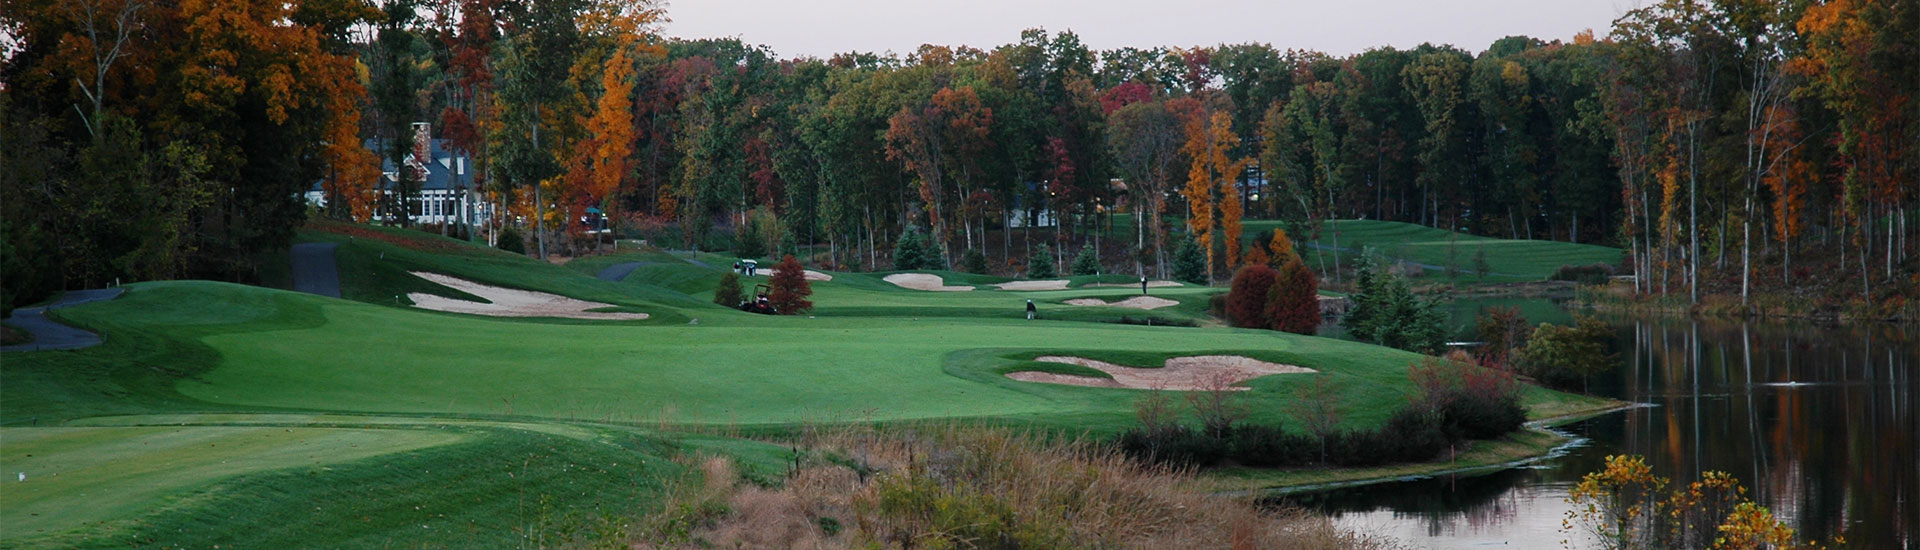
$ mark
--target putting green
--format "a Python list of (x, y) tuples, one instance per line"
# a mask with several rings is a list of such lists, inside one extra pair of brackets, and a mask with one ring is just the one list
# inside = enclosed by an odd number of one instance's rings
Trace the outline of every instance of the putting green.
[(193, 491), (222, 479), (257, 472), (302, 467), (319, 467), (458, 442), (465, 437), (461, 434), (401, 429), (372, 429), (178, 426), (172, 427), (0, 427), (0, 468), (7, 475), (0, 483), (0, 542), (10, 543), (92, 528), (104, 522), (138, 517), (168, 507), (189, 505), (197, 498)]

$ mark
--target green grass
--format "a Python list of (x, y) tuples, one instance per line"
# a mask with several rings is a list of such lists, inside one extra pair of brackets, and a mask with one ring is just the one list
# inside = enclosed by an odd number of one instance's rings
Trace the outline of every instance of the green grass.
[[(1330, 247), (1334, 245), (1334, 231), (1338, 232), (1338, 247), (1355, 251), (1363, 247), (1372, 248), (1389, 257), (1437, 266), (1456, 265), (1460, 272), (1459, 279), (1464, 282), (1478, 281), (1473, 259), (1475, 254), (1484, 250), (1491, 273), (1486, 279), (1490, 282), (1545, 279), (1561, 266), (1600, 263), (1617, 264), (1621, 258), (1621, 249), (1599, 245), (1540, 240), (1511, 240), (1477, 236), (1407, 223), (1372, 220), (1336, 220), (1327, 223), (1317, 240), (1307, 240), (1306, 235), (1294, 235), (1297, 241), (1310, 242)], [(1250, 239), (1252, 234), (1282, 226), (1280, 221), (1257, 220), (1246, 222), (1244, 232)], [(1311, 263), (1320, 261), (1319, 255), (1331, 252), (1303, 246), (1301, 252)], [(1343, 253), (1341, 262), (1350, 262), (1355, 255)], [(1429, 276), (1441, 275), (1441, 270), (1429, 269)]]
[[(1411, 353), (1340, 340), (1241, 329), (1149, 327), (1112, 324), (1122, 316), (1210, 324), (1204, 305), (1219, 289), (1189, 286), (1150, 290), (1180, 305), (1151, 311), (1065, 305), (1071, 298), (1125, 299), (1139, 289), (1086, 286), (1132, 276), (1078, 277), (1069, 290), (933, 292), (904, 289), (882, 280), (886, 273), (832, 273), (833, 281), (814, 282), (816, 310), (805, 316), (756, 316), (707, 303), (731, 256), (641, 250), (554, 265), (460, 241), (396, 229), (323, 225), (300, 233), (303, 240), (337, 242), (346, 300), (210, 281), (135, 283), (121, 299), (60, 310), (57, 317), (104, 334), (104, 345), (72, 352), (8, 353), (0, 367), (0, 470), (33, 472), (76, 468), (28, 491), (0, 484), (0, 546), (182, 545), (187, 546), (549, 546), (618, 540), (624, 519), (657, 500), (662, 484), (681, 473), (667, 458), (692, 451), (733, 455), (757, 483), (779, 483), (788, 457), (782, 447), (729, 437), (737, 433), (791, 435), (807, 425), (859, 422), (975, 421), (1066, 434), (1112, 435), (1134, 425), (1133, 405), (1146, 391), (1027, 383), (1005, 378), (1014, 369), (1101, 375), (1088, 369), (1030, 361), (1041, 354), (1075, 355), (1148, 367), (1177, 355), (1234, 354), (1317, 369), (1319, 374), (1275, 375), (1249, 381), (1241, 399), (1254, 421), (1298, 425), (1289, 405), (1295, 389), (1321, 376), (1340, 383), (1347, 427), (1375, 426), (1406, 401)], [(459, 295), (408, 273), (425, 270), (501, 286), (549, 292), (654, 314), (645, 322), (489, 318), (412, 309), (393, 297), (412, 291)], [(1584, 398), (1533, 389), (1526, 400), (1536, 410), (1578, 410)], [(623, 262), (650, 262), (619, 283), (596, 280), (598, 270)], [(938, 271), (951, 284), (987, 285), (1008, 279)], [(148, 463), (120, 474), (91, 464)], [(1040, 321), (1023, 319), (1028, 298), (1040, 306)], [(85, 506), (94, 497), (111, 499), (113, 506)]]

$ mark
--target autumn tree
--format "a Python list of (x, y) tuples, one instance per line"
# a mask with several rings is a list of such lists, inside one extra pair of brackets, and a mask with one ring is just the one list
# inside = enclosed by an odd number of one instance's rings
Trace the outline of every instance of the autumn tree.
[(1274, 292), (1278, 274), (1271, 268), (1263, 264), (1256, 264), (1240, 268), (1232, 279), (1226, 302), (1226, 310), (1228, 321), (1237, 327), (1258, 328), (1268, 328), (1274, 324), (1269, 314), (1269, 295)]
[[(1182, 140), (1182, 125), (1163, 102), (1138, 102), (1121, 107), (1110, 114), (1108, 124), (1111, 155), (1127, 185), (1136, 227), (1135, 250), (1146, 250), (1147, 235), (1151, 233), (1155, 275), (1161, 277), (1167, 276), (1168, 249), (1165, 228), (1159, 218), (1166, 209), (1166, 197), (1179, 157)], [(1138, 268), (1143, 275), (1146, 267), (1143, 262)]]
[(786, 255), (774, 268), (769, 283), (772, 288), (768, 301), (781, 315), (796, 315), (811, 310), (813, 303), (806, 298), (811, 294), (810, 284), (806, 278), (804, 268), (793, 255)]
[(1181, 150), (1190, 160), (1186, 183), (1181, 192), (1189, 207), (1188, 227), (1206, 256), (1206, 267), (1210, 281), (1216, 265), (1214, 258), (1216, 225), (1224, 232), (1228, 266), (1237, 263), (1241, 228), (1242, 204), (1235, 182), (1247, 160), (1229, 158), (1229, 152), (1239, 144), (1239, 138), (1233, 133), (1230, 114), (1223, 110), (1207, 110), (1195, 102), (1181, 106), (1186, 139)]
[(1265, 306), (1270, 329), (1306, 335), (1315, 335), (1322, 319), (1318, 296), (1318, 282), (1316, 277), (1300, 258), (1289, 254), (1282, 265), (1268, 294)]

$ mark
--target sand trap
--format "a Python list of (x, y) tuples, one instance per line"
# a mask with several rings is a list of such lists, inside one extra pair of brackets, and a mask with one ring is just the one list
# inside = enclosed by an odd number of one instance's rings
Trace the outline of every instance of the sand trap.
[(1122, 307), (1148, 310), (1177, 305), (1177, 301), (1162, 298), (1147, 296), (1139, 296), (1111, 303), (1095, 298), (1084, 298), (1068, 300), (1064, 303), (1079, 306), (1101, 306)]
[(995, 286), (1002, 290), (1015, 291), (1065, 290), (1069, 288), (1069, 280), (1036, 280), (1034, 281), (1018, 281), (996, 284)]
[(920, 273), (902, 273), (885, 276), (883, 280), (904, 288), (928, 291), (970, 291), (975, 289), (971, 286), (951, 286), (945, 285), (943, 279), (937, 275)]
[(1241, 382), (1266, 375), (1292, 373), (1311, 373), (1316, 371), (1299, 366), (1271, 363), (1240, 356), (1211, 355), (1170, 358), (1162, 368), (1135, 368), (1077, 357), (1055, 356), (1039, 356), (1034, 361), (1073, 364), (1096, 369), (1110, 374), (1112, 379), (1028, 371), (1009, 373), (1007, 377), (1023, 381), (1095, 387), (1142, 389), (1159, 389), (1179, 391), (1205, 390), (1217, 385), (1233, 391), (1243, 391), (1251, 388), (1236, 386)]
[(649, 318), (647, 313), (632, 313), (589, 312), (585, 310), (614, 306), (610, 304), (584, 301), (554, 294), (490, 286), (444, 275), (426, 272), (410, 272), (415, 276), (486, 299), (493, 303), (481, 303), (455, 299), (424, 293), (410, 293), (406, 296), (414, 302), (416, 307), (447, 312), (506, 317), (557, 317), (599, 320), (636, 320)]
[[(806, 280), (813, 281), (831, 281), (833, 277), (831, 275), (812, 270), (804, 270), (803, 274)], [(766, 268), (758, 268), (755, 273), (754, 277), (766, 277), (770, 278), (774, 269)]]
[[(1181, 286), (1180, 282), (1165, 280), (1154, 280), (1147, 283), (1148, 288), (1176, 287)], [(1088, 287), (1128, 287), (1137, 288), (1141, 285), (1137, 283), (1096, 283), (1094, 284), (1082, 285)]]

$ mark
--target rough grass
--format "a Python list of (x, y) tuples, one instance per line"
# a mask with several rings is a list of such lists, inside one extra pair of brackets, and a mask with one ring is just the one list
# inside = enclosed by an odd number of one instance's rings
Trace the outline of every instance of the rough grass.
[(725, 459), (709, 459), (700, 466), (705, 476), (674, 491), (675, 499), (644, 523), (650, 527), (638, 537), (639, 548), (777, 547), (814, 548), (970, 547), (981, 544), (1026, 548), (1389, 548), (1391, 543), (1333, 527), (1328, 520), (1296, 510), (1258, 507), (1249, 499), (1219, 497), (1203, 491), (1191, 472), (1135, 463), (1107, 448), (1082, 441), (1065, 441), (1009, 431), (945, 424), (926, 424), (883, 429), (839, 429), (811, 432), (794, 446), (802, 451), (784, 485), (770, 488), (738, 483)]

